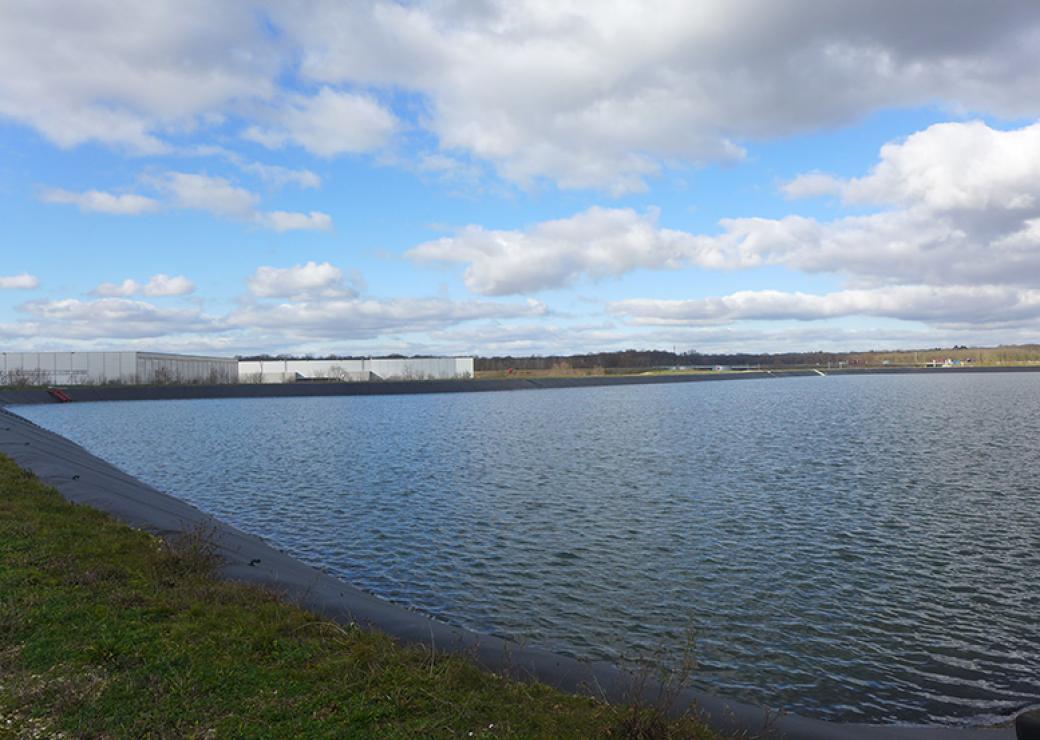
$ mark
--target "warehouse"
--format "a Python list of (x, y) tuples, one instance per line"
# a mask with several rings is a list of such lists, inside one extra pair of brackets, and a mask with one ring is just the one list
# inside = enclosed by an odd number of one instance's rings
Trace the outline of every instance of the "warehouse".
[(118, 383), (123, 384), (208, 383), (235, 383), (238, 378), (238, 361), (234, 358), (226, 358), (147, 352), (88, 352), (0, 352), (0, 385), (94, 385)]
[(243, 360), (238, 363), (238, 376), (241, 383), (277, 383), (326, 380), (348, 381), (395, 380), (419, 380), (472, 378), (474, 374), (474, 359), (470, 357), (425, 358), (348, 359), (340, 360)]

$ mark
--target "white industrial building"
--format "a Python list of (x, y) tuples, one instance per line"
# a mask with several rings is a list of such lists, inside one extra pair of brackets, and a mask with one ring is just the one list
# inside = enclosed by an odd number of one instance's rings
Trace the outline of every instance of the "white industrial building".
[(357, 381), (384, 380), (420, 380), (474, 378), (474, 359), (470, 357), (449, 357), (444, 358), (355, 359), (343, 360), (243, 360), (238, 363), (238, 381), (245, 383), (279, 383), (320, 380)]
[(0, 353), (0, 385), (96, 385), (112, 383), (131, 384), (195, 383), (233, 383), (238, 381), (238, 359), (148, 352), (87, 352), (20, 352)]

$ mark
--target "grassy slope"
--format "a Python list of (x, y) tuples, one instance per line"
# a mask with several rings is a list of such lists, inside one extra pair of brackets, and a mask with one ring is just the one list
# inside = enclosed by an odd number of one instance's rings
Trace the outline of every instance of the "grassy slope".
[(71, 504), (0, 454), (0, 735), (38, 737), (63, 732), (76, 736), (412, 737), (416, 736), (627, 737), (714, 737), (693, 719), (665, 723), (654, 709), (614, 708), (539, 685), (511, 681), (483, 671), (461, 658), (435, 655), (421, 648), (400, 646), (385, 635), (353, 627), (342, 628), (285, 603), (265, 591), (213, 578), (213, 559), (199, 541), (170, 545), (91, 509)]

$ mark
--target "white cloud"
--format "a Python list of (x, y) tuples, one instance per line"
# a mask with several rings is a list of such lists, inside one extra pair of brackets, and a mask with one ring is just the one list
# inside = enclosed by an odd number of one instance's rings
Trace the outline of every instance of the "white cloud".
[(40, 282), (36, 276), (26, 273), (6, 276), (0, 275), (0, 289), (33, 289), (39, 286)]
[(385, 333), (399, 333), (429, 331), (464, 322), (492, 319), (502, 319), (543, 315), (548, 311), (544, 304), (531, 301), (519, 305), (482, 301), (456, 301), (440, 298), (366, 299), (354, 298), (334, 299), (308, 300), (275, 304), (257, 304), (240, 309), (229, 318), (238, 327), (269, 330), (326, 339), (379, 336)]
[(979, 121), (935, 124), (900, 141), (887, 144), (881, 149), (880, 162), (865, 177), (843, 180), (818, 172), (803, 174), (782, 187), (789, 197), (810, 197), (821, 194), (840, 194), (846, 202), (923, 208), (935, 213), (987, 210), (1038, 213), (1040, 185), (1040, 123), (1009, 131), (994, 129)]
[(618, 276), (639, 268), (678, 268), (693, 258), (710, 264), (714, 256), (701, 247), (702, 241), (689, 233), (658, 227), (656, 210), (642, 215), (631, 209), (610, 209), (594, 207), (569, 218), (543, 222), (524, 230), (488, 230), (478, 226), (468, 226), (453, 235), (419, 245), (408, 252), (407, 257), (420, 262), (453, 262), (466, 264), (465, 281), (468, 288), (477, 293), (496, 295), (530, 292), (569, 285), (582, 277), (599, 278)]
[(160, 202), (152, 198), (135, 194), (114, 194), (97, 190), (90, 190), (82, 192), (74, 192), (57, 188), (52, 188), (44, 191), (41, 196), (42, 201), (49, 203), (76, 205), (82, 212), (93, 212), (117, 215), (132, 215), (157, 211), (161, 206)]
[(609, 321), (574, 323), (562, 323), (544, 319), (535, 321), (504, 322), (500, 321), (464, 324), (430, 332), (423, 345), (415, 348), (415, 352), (473, 354), (518, 355), (593, 352), (631, 347), (634, 340), (641, 342), (641, 337), (626, 328), (620, 328)]
[(100, 296), (107, 297), (113, 297), (120, 296), (127, 297), (141, 294), (143, 291), (143, 286), (138, 282), (128, 278), (119, 283), (106, 282), (101, 284), (95, 289), (94, 293)]
[(172, 205), (181, 208), (206, 211), (216, 215), (247, 219), (251, 217), (260, 199), (255, 193), (234, 185), (225, 178), (193, 173), (176, 172), (172, 171), (153, 181), (154, 185), (169, 196)]
[(279, 232), (295, 230), (317, 230), (326, 231), (332, 228), (332, 217), (324, 212), (313, 211), (306, 213), (279, 211), (256, 213), (254, 221), (258, 224)]
[(310, 262), (286, 268), (262, 266), (246, 281), (251, 295), (258, 300), (247, 301), (227, 319), (242, 330), (265, 332), (270, 341), (283, 342), (290, 336), (296, 342), (301, 335), (311, 339), (325, 340), (380, 336), (384, 333), (403, 333), (444, 329), (463, 322), (541, 316), (549, 313), (545, 304), (531, 300), (521, 303), (503, 303), (484, 301), (456, 301), (444, 298), (361, 298), (354, 286), (365, 284), (363, 278), (355, 270), (346, 281), (342, 269), (328, 262)]
[(812, 321), (774, 321), (766, 323), (703, 324), (615, 325), (609, 322), (560, 324), (544, 321), (534, 322), (500, 322), (465, 324), (431, 332), (398, 349), (403, 352), (512, 355), (517, 356), (582, 353), (643, 348), (676, 348), (680, 351), (692, 350), (707, 353), (820, 351), (846, 352), (855, 350), (923, 348), (967, 343), (973, 346), (1036, 342), (1040, 335), (1035, 329), (972, 327), (949, 329), (924, 328), (917, 325), (886, 322), (879, 326), (863, 327), (831, 320)]
[[(76, 205), (83, 211), (125, 215), (153, 212), (165, 207), (204, 211), (216, 216), (237, 219), (280, 232), (296, 230), (331, 230), (333, 221), (329, 214), (317, 211), (307, 213), (284, 211), (258, 211), (261, 196), (222, 177), (196, 173), (171, 171), (160, 175), (150, 175), (143, 178), (144, 184), (153, 188), (163, 196), (163, 200), (135, 194), (116, 195), (95, 190), (78, 193), (60, 189), (47, 189), (41, 197), (45, 202)], [(308, 183), (310, 172), (275, 168), (270, 177), (296, 178)]]
[(619, 0), (597, 3), (594, 10), (577, 3), (501, 2), (482, 3), (323, 3), (301, 8), (278, 6), (271, 12), (288, 37), (301, 49), (301, 73), (317, 83), (392, 86), (423, 93), (429, 101), (425, 124), (448, 150), (464, 151), (495, 164), (502, 176), (524, 185), (544, 176), (565, 187), (597, 187), (619, 192), (641, 188), (644, 178), (671, 162), (690, 163), (741, 157), (738, 141), (812, 130), (857, 120), (870, 111), (888, 107), (939, 104), (1012, 116), (1040, 113), (1034, 90), (1040, 87), (1040, 72), (1034, 62), (1039, 17), (1028, 0), (998, 4), (958, 4), (954, 13), (941, 3), (882, 5), (797, 0), (781, 4), (738, 0), (630, 2)]
[(161, 138), (167, 129), (193, 126), (201, 116), (218, 111), (237, 99), (269, 96), (276, 86), (273, 78), (283, 64), (275, 41), (265, 31), (257, 8), (241, 1), (217, 6), (199, 0), (135, 3), (104, 0), (84, 6), (74, 2), (44, 3), (10, 1), (0, 6), (0, 115), (31, 125), (59, 146), (68, 147), (91, 141), (120, 145), (142, 153), (157, 153), (168, 149)]
[(274, 115), (276, 122), (273, 127), (252, 126), (245, 133), (245, 137), (270, 148), (280, 148), (288, 142), (300, 146), (314, 154), (326, 157), (348, 153), (360, 153), (378, 149), (386, 143), (398, 126), (393, 114), (368, 95), (336, 91), (324, 86), (314, 97), (292, 96)]
[(309, 169), (296, 169), (256, 162), (244, 161), (236, 157), (233, 160), (238, 167), (245, 172), (256, 175), (273, 186), (280, 187), (291, 184), (304, 189), (313, 189), (320, 188), (322, 184), (321, 177)]
[(843, 190), (846, 200), (853, 202), (879, 203), (910, 207), (920, 206), (935, 212), (968, 211), (1009, 211), (1040, 214), (1040, 123), (1014, 130), (993, 129), (982, 122), (936, 124), (912, 135), (903, 142), (886, 144), (881, 151), (881, 162), (865, 177), (849, 181)]
[(247, 282), (250, 292), (255, 296), (263, 298), (282, 297), (293, 297), (300, 299), (319, 297), (335, 298), (356, 294), (344, 284), (344, 278), (342, 270), (328, 262), (318, 263), (310, 261), (306, 263), (286, 268), (263, 266), (257, 269)]
[(175, 296), (186, 295), (194, 292), (196, 286), (192, 281), (183, 276), (171, 276), (161, 273), (151, 277), (148, 283), (144, 288), (144, 295), (151, 296)]
[[(980, 122), (938, 124), (882, 148), (880, 162), (864, 177), (831, 182), (847, 203), (879, 204), (889, 210), (825, 222), (794, 216), (778, 219), (733, 219), (721, 221), (725, 232), (709, 241), (725, 263), (735, 267), (780, 263), (804, 271), (841, 273), (853, 282), (867, 285), (891, 282), (914, 284), (1030, 284), (1040, 272), (1040, 123), (1009, 131), (994, 129)], [(804, 191), (797, 178), (791, 186)]]
[(444, 330), (459, 324), (545, 316), (549, 308), (537, 301), (503, 303), (484, 301), (456, 301), (446, 298), (359, 298), (355, 286), (365, 282), (355, 270), (347, 273), (332, 264), (311, 262), (287, 268), (260, 267), (248, 280), (249, 296), (243, 296), (237, 309), (226, 315), (207, 315), (197, 306), (165, 308), (129, 296), (183, 294), (191, 284), (186, 278), (157, 274), (145, 285), (131, 279), (102, 285), (95, 291), (100, 297), (88, 300), (71, 299), (27, 301), (18, 308), (26, 317), (16, 322), (0, 323), (0, 337), (18, 338), (27, 347), (45, 348), (77, 346), (110, 348), (113, 340), (126, 347), (194, 348), (240, 352), (299, 350), (305, 343), (340, 346), (349, 339), (379, 340), (385, 346), (403, 346), (415, 340), (402, 340), (397, 334)]
[(857, 316), (885, 317), (907, 321), (921, 321), (941, 327), (1011, 325), (1036, 321), (1040, 316), (1040, 290), (985, 285), (981, 286), (897, 286), (867, 290), (847, 290), (820, 295), (770, 290), (737, 292), (726, 296), (684, 300), (661, 300), (637, 299), (614, 302), (608, 307), (612, 312), (630, 317), (634, 324), (653, 325), (686, 325), (728, 323), (745, 320), (772, 321), (795, 320), (805, 321)]
[(96, 288), (94, 292), (100, 296), (107, 297), (143, 295), (153, 297), (188, 295), (194, 291), (196, 286), (192, 281), (183, 276), (171, 276), (161, 273), (152, 276), (146, 284), (142, 284), (132, 279), (126, 279), (119, 283), (103, 283)]
[(836, 195), (841, 194), (844, 188), (842, 182), (833, 176), (819, 171), (815, 171), (800, 175), (788, 182), (782, 184), (781, 189), (786, 196), (793, 199), (815, 197), (825, 195)]
[(450, 188), (449, 192), (470, 197), (486, 188), (482, 181), (485, 177), (484, 168), (470, 159), (450, 156), (440, 152), (426, 152), (418, 155), (411, 166), (407, 161), (401, 162), (405, 166), (409, 166), (427, 180), (431, 175)]
[(1040, 271), (1040, 124), (1006, 132), (977, 123), (952, 123), (933, 126), (908, 138), (905, 142), (885, 145), (878, 165), (866, 177), (849, 180), (826, 179), (816, 173), (792, 184), (793, 192), (805, 194), (837, 189), (848, 201), (882, 200), (889, 209), (862, 216), (848, 216), (827, 221), (793, 215), (778, 219), (754, 218), (722, 219), (720, 234), (699, 234), (659, 227), (655, 210), (642, 215), (629, 209), (593, 208), (566, 219), (543, 222), (522, 230), (494, 231), (471, 224), (454, 235), (417, 245), (407, 255), (415, 260), (466, 264), (465, 283), (474, 292), (499, 295), (566, 286), (582, 278), (616, 277), (637, 269), (668, 269), (693, 266), (717, 269), (738, 269), (780, 264), (803, 272), (839, 274), (858, 287), (897, 283), (925, 285), (1032, 284)]
[(305, 213), (282, 211), (263, 212), (257, 209), (261, 197), (253, 192), (232, 183), (225, 178), (194, 173), (168, 172), (163, 176), (152, 180), (153, 184), (167, 195), (172, 205), (180, 208), (205, 211), (218, 216), (238, 219), (281, 232), (296, 230), (329, 230), (332, 226), (332, 218), (328, 214), (316, 211)]
[(113, 297), (106, 297), (88, 301), (72, 299), (30, 301), (21, 306), (21, 310), (29, 315), (30, 320), (4, 326), (4, 332), (13, 336), (90, 339), (95, 338), (118, 339), (140, 337), (161, 337), (172, 334), (221, 332), (227, 328), (223, 321), (203, 314), (196, 308), (160, 308), (150, 303)]
[[(526, 185), (546, 177), (564, 187), (594, 187), (616, 192), (636, 190), (664, 167), (741, 157), (741, 142), (848, 123), (879, 109), (933, 105), (1012, 118), (1040, 115), (1040, 71), (1034, 60), (1040, 20), (1032, 0), (980, 3), (845, 3), (797, 0), (780, 4), (748, 0), (658, 0), (642, 3), (614, 0), (597, 3), (489, 0), (481, 3), (313, 2), (273, 3), (157, 0), (134, 4), (105, 0), (85, 8), (75, 3), (7, 2), (0, 9), (0, 115), (33, 127), (61, 147), (94, 140), (151, 153), (171, 150), (167, 138), (231, 121), (268, 146), (298, 145), (321, 156), (381, 149), (396, 130), (432, 133), (446, 155), (462, 154), (491, 163), (504, 178)], [(368, 91), (401, 103), (403, 123)], [(295, 91), (313, 84), (318, 92), (308, 98)]]

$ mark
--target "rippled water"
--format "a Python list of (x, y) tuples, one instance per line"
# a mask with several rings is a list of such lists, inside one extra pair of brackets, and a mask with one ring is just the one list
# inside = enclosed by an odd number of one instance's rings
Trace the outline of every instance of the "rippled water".
[(1040, 373), (806, 378), (450, 395), (130, 402), (22, 407), (16, 411), (74, 440), (133, 474), (374, 593), (478, 631), (507, 635), (567, 654), (624, 661), (656, 654), (673, 661), (691, 628), (695, 633), (699, 684), (718, 693), (842, 721), (981, 723), (1040, 700)]

